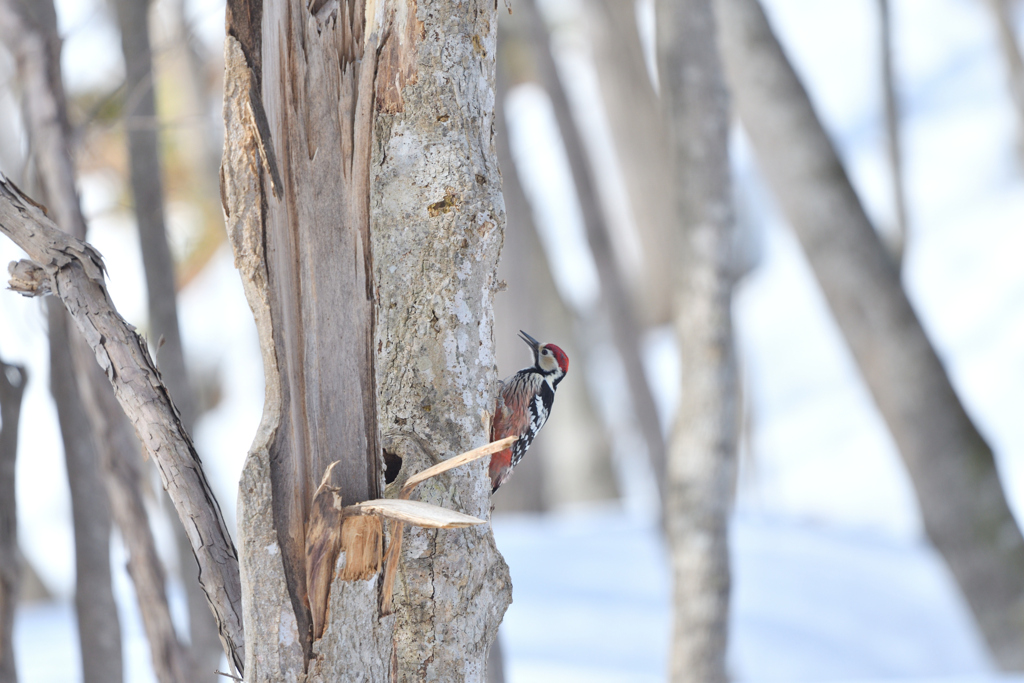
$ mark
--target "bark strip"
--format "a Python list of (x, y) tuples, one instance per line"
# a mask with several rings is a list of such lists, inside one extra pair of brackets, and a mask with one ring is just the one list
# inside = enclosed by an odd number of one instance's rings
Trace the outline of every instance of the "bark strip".
[(0, 230), (23, 249), (41, 272), (50, 292), (59, 297), (96, 355), (96, 360), (106, 373), (121, 406), (130, 419), (141, 442), (159, 467), (164, 488), (168, 491), (188, 535), (200, 567), (200, 579), (218, 623), (219, 631), (230, 659), (241, 672), (244, 660), (244, 641), (241, 623), (241, 597), (237, 555), (214, 495), (203, 473), (201, 462), (147, 350), (146, 343), (116, 312), (105, 287), (102, 259), (91, 246), (60, 231), (50, 219), (9, 180), (0, 180)]

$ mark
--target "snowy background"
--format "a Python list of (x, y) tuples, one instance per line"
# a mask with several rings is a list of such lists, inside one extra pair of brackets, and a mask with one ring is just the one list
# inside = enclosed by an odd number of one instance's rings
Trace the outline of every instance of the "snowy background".
[[(737, 192), (760, 249), (760, 265), (739, 285), (734, 312), (745, 385), (748, 420), (731, 538), (734, 584), (729, 662), (736, 681), (978, 681), (998, 678), (949, 572), (926, 541), (909, 479), (796, 242), (761, 181), (741, 131), (732, 136)], [(1020, 516), (1024, 493), (1024, 184), (1016, 150), (1019, 132), (989, 10), (981, 0), (892, 0), (895, 61), (902, 105), (910, 228), (904, 272), (906, 288), (970, 413), (995, 450), (1012, 505)], [(621, 504), (558, 511), (552, 515), (495, 517), (494, 532), (511, 569), (515, 593), (500, 634), (512, 683), (663, 681), (671, 626), (668, 556), (636, 486)], [(0, 355), (30, 367), (17, 469), (20, 544), (58, 600), (21, 606), (14, 633), (21, 681), (31, 683), (74, 681), (78, 675), (77, 638), (70, 599), (73, 588), (73, 541), (62, 449), (48, 389), (45, 316), (38, 302), (0, 294)], [(769, 15), (839, 149), (869, 213), (882, 230), (894, 223), (883, 128), (876, 0), (765, 0)], [(262, 409), (262, 371), (255, 330), (226, 246), (180, 296), (183, 333), (191, 364), (219, 368), (223, 399), (196, 427), (196, 440), (223, 509), (233, 523), (238, 475)], [(551, 192), (564, 178), (549, 105), (537, 87), (519, 85), (508, 102), (512, 138), (548, 245), (581, 242), (575, 207), (557, 206)], [(134, 225), (111, 207), (117, 200), (111, 179), (93, 173), (81, 182), (93, 242), (106, 257), (114, 301), (130, 321), (145, 322), (145, 295)], [(100, 0), (58, 0), (69, 89), (116, 85), (121, 78), (118, 40)], [(153, 681), (120, 545), (115, 543), (116, 584), (125, 635), (126, 680)], [(666, 415), (676, 394), (670, 334), (653, 334), (648, 361), (670, 382), (659, 389)], [(214, 0), (193, 0), (189, 11), (215, 50), (223, 32), (223, 7)], [(593, 284), (585, 254), (555, 276), (567, 299), (586, 297)], [(585, 98), (588, 86), (586, 48), (569, 40), (558, 53)], [(577, 0), (547, 0), (547, 9), (572, 18), (583, 11)], [(10, 241), (0, 239), (0, 263), (20, 257)], [(155, 511), (158, 536), (170, 539), (166, 513)], [(170, 206), (171, 229), (186, 218)]]

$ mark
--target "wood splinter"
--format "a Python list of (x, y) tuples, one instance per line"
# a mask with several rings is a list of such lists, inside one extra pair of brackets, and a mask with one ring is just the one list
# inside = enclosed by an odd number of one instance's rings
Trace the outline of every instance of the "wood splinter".
[[(452, 529), (484, 524), (485, 520), (427, 503), (409, 500), (415, 487), (428, 479), (506, 448), (518, 438), (512, 436), (469, 451), (444, 461), (410, 477), (395, 499), (377, 499), (343, 507), (340, 491), (341, 461), (336, 461), (328, 467), (313, 498), (305, 532), (307, 597), (312, 617), (314, 639), (321, 639), (326, 624), (330, 589), (339, 555), (345, 553), (340, 578), (347, 581), (370, 579), (380, 571), (382, 561), (386, 561), (381, 600), (381, 616), (392, 613), (392, 594), (405, 523), (427, 528)], [(391, 521), (391, 543), (386, 554), (382, 553), (384, 517)]]

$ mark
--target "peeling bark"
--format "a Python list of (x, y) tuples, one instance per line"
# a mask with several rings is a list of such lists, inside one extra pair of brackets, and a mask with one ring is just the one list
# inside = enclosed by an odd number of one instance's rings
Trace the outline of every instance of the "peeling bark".
[(28, 376), (23, 366), (6, 363), (0, 358), (0, 683), (17, 683), (17, 678), (12, 640), (15, 609), (19, 594), (21, 574), (21, 559), (18, 552), (15, 476), (19, 421), (23, 395)]
[[(402, 459), (405, 476), (485, 441), (496, 388), (491, 339), (491, 296), (504, 219), (491, 133), (493, 102), (494, 6), (486, 1), (453, 6), (395, 1), (369, 5), (333, 0), (265, 5), (257, 1), (231, 0), (228, 9), (225, 116), (227, 140), (222, 176), (222, 196), (232, 244), (260, 335), (268, 395), (261, 426), (244, 468), (239, 510), (248, 651), (247, 680), (350, 680), (355, 666), (364, 680), (484, 680), (486, 652), (511, 594), (506, 570), (488, 529), (408, 530), (393, 616), (379, 616), (380, 577), (347, 582), (337, 570), (330, 587), (323, 637), (313, 642), (307, 600), (304, 535), (315, 488), (330, 463), (340, 460), (339, 492), (346, 505), (378, 497), (384, 487), (379, 432), (398, 430), (429, 446), (430, 457)], [(489, 511), (486, 467), (476, 462), (421, 485), (419, 498), (482, 517)]]

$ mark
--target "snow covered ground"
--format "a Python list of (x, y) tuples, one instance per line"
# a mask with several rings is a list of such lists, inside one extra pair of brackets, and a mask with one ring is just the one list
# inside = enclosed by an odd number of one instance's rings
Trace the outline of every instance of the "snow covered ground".
[[(977, 633), (944, 565), (924, 541), (911, 485), (795, 240), (764, 191), (741, 133), (734, 146), (738, 185), (761, 240), (762, 262), (736, 292), (735, 319), (747, 390), (749, 424), (731, 540), (734, 578), (730, 665), (736, 680), (754, 683), (900, 680), (958, 682), (991, 680), (995, 677)], [(904, 274), (909, 293), (974, 417), (994, 447), (1015, 509), (1024, 510), (1024, 219), (1024, 184), (1015, 150), (1018, 132), (986, 6), (977, 0), (893, 0), (897, 65), (903, 97), (911, 231)], [(660, 539), (637, 506), (565, 511), (549, 517), (496, 518), (496, 539), (510, 566), (516, 593), (501, 631), (512, 683), (664, 681), (670, 628), (668, 567)], [(44, 319), (37, 302), (0, 294), (0, 353), (32, 366), (18, 464), (21, 543), (60, 602), (21, 607), (16, 623), (16, 650), (23, 683), (66, 682), (77, 678), (77, 640), (68, 599), (73, 581), (73, 552), (62, 454), (47, 388)], [(870, 214), (883, 229), (892, 222), (882, 128), (874, 0), (767, 0), (768, 11), (837, 143)], [(182, 296), (182, 324), (190, 360), (218, 370), (224, 382), (224, 401), (197, 426), (197, 440), (226, 515), (233, 517), (238, 471), (261, 414), (262, 370), (251, 319), (228, 253), (224, 250)], [(114, 199), (108, 182), (92, 177), (82, 185), (100, 249), (107, 257), (114, 299), (131, 320), (141, 322), (143, 310), (134, 230), (104, 211)], [(73, 31), (64, 59), (74, 78), (96, 78), (105, 62), (86, 59), (117, 44), (106, 34), (92, 35), (99, 0), (61, 0), (62, 24)], [(119, 549), (115, 548), (116, 586), (122, 611), (128, 681), (148, 683), (153, 678)], [(220, 29), (215, 0), (190, 2), (214, 36)], [(519, 112), (538, 121), (536, 94), (527, 93)], [(9, 242), (0, 239), (0, 263), (17, 257)], [(571, 210), (558, 220), (561, 231), (572, 227)]]
[[(919, 541), (880, 538), (876, 533), (842, 530), (786, 518), (739, 514), (733, 521), (731, 540), (734, 585), (729, 666), (735, 680), (757, 682), (924, 680), (985, 680), (993, 676), (987, 656), (947, 570), (930, 548)], [(664, 680), (670, 629), (670, 581), (663, 544), (653, 527), (612, 509), (549, 518), (520, 516), (495, 520), (495, 537), (511, 568), (515, 599), (503, 623), (501, 637), (512, 683), (569, 681), (652, 682)]]

